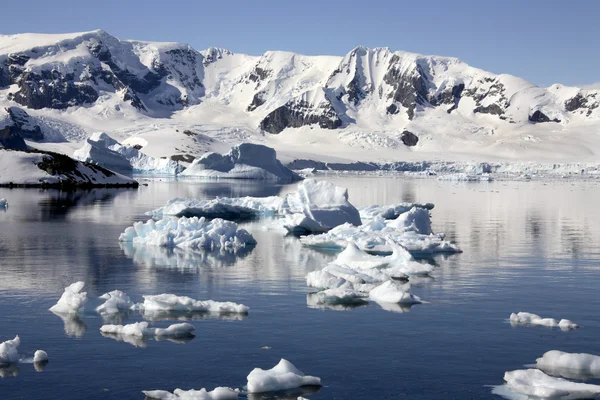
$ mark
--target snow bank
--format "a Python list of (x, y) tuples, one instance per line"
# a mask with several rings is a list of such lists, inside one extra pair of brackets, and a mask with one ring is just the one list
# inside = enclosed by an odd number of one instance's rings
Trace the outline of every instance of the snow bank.
[(286, 217), (284, 226), (288, 231), (301, 233), (312, 232), (325, 232), (335, 227), (346, 223), (358, 226), (362, 224), (359, 212), (348, 200), (347, 188), (337, 187), (331, 182), (309, 179), (300, 183), (296, 192), (288, 195), (286, 199), (289, 213)]
[(596, 377), (600, 378), (600, 356), (583, 353), (568, 353), (556, 350), (547, 351), (541, 358), (536, 359), (536, 367), (553, 375), (558, 375), (570, 378)]
[(15, 338), (11, 340), (6, 341), (0, 344), (0, 365), (5, 364), (15, 363), (19, 361), (18, 347), (20, 344), (20, 340), (19, 336), (15, 336)]
[(0, 208), (6, 208), (8, 207), (8, 203), (7, 199), (3, 198), (0, 198)]
[(178, 219), (166, 217), (158, 221), (149, 220), (145, 223), (140, 221), (129, 227), (120, 235), (119, 242), (131, 242), (135, 245), (147, 245), (194, 250), (211, 250), (220, 249), (234, 252), (256, 243), (252, 235), (244, 229), (239, 229), (236, 223), (218, 218), (210, 221), (205, 218), (191, 217), (193, 218), (182, 217)]
[(195, 329), (194, 326), (188, 323), (180, 323), (171, 325), (166, 328), (148, 328), (148, 322), (140, 322), (126, 325), (103, 325), (100, 329), (101, 333), (126, 336), (134, 336), (139, 338), (152, 337), (183, 337), (192, 335)]
[(98, 132), (91, 135), (86, 141), (84, 145), (73, 153), (73, 157), (78, 160), (99, 165), (112, 170), (139, 173), (168, 174), (174, 175), (184, 169), (175, 161), (164, 158), (154, 158), (146, 155), (134, 147), (124, 146), (103, 132)]
[(259, 393), (286, 390), (308, 385), (321, 386), (321, 378), (306, 375), (300, 371), (291, 363), (282, 358), (276, 366), (269, 370), (264, 370), (256, 367), (247, 377), (247, 389), (249, 393)]
[(203, 388), (199, 390), (190, 390), (186, 391), (181, 389), (175, 389), (173, 393), (162, 390), (142, 391), (146, 396), (152, 399), (161, 400), (230, 400), (237, 399), (240, 391), (227, 387), (218, 387), (211, 391), (208, 391)]
[(536, 398), (545, 399), (587, 399), (594, 398), (600, 394), (600, 386), (569, 381), (561, 378), (551, 377), (536, 369), (529, 369), (525, 370), (507, 371), (504, 376), (506, 387), (497, 387), (492, 392), (507, 398), (516, 399)]
[(156, 218), (163, 218), (163, 216), (221, 218), (231, 220), (239, 220), (250, 219), (262, 216), (268, 216), (275, 215), (284, 203), (284, 199), (276, 196), (261, 198), (252, 197), (230, 198), (219, 198), (208, 200), (200, 200), (185, 198), (176, 198), (168, 201), (166, 205), (146, 213)]
[(571, 321), (566, 319), (557, 320), (552, 318), (543, 318), (538, 315), (526, 312), (520, 312), (517, 314), (513, 313), (510, 315), (510, 319), (511, 324), (516, 325), (522, 324), (525, 325), (533, 325), (551, 327), (558, 327), (562, 330), (570, 330), (578, 328), (579, 326)]
[(81, 281), (78, 281), (66, 287), (64, 292), (58, 302), (53, 306), (49, 310), (55, 313), (62, 314), (74, 314), (82, 312), (87, 301), (87, 293), (80, 291), (85, 287), (85, 283)]
[(190, 166), (179, 175), (186, 177), (205, 177), (214, 178), (247, 179), (274, 180), (285, 182), (301, 181), (302, 177), (286, 167), (277, 159), (275, 150), (266, 146), (249, 143), (243, 143), (232, 148), (227, 154), (207, 153), (198, 159), (194, 160)]
[(33, 361), (34, 363), (38, 363), (47, 362), (48, 360), (48, 355), (45, 351), (41, 350), (37, 350), (34, 354)]
[(157, 312), (174, 311), (189, 312), (226, 313), (235, 313), (246, 314), (250, 310), (246, 305), (229, 302), (219, 302), (211, 300), (202, 301), (193, 299), (185, 296), (179, 296), (172, 294), (161, 294), (157, 295), (144, 295), (144, 303), (138, 303), (135, 308), (148, 312)]
[(129, 310), (134, 304), (129, 297), (123, 291), (116, 290), (106, 293), (98, 298), (106, 300), (104, 303), (96, 308), (97, 312), (103, 315), (114, 314), (124, 310)]

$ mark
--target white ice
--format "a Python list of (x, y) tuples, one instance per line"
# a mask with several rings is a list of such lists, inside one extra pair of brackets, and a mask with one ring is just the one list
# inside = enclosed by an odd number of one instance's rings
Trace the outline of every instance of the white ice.
[(348, 289), (327, 289), (310, 295), (310, 304), (314, 306), (323, 305), (357, 305), (366, 303), (364, 293)]
[(242, 219), (251, 218), (259, 216), (268, 216), (276, 214), (284, 202), (283, 198), (276, 196), (261, 198), (252, 197), (230, 198), (219, 198), (207, 200), (200, 200), (188, 198), (176, 198), (168, 201), (166, 205), (158, 208), (147, 213), (155, 218), (162, 218), (167, 215), (180, 217), (183, 216), (190, 217), (194, 216), (212, 218), (237, 219)]
[(19, 357), (18, 347), (20, 344), (20, 340), (19, 336), (15, 336), (15, 338), (11, 340), (8, 340), (0, 344), (0, 365), (5, 364), (15, 363), (19, 361), (20, 355)]
[(237, 399), (240, 391), (227, 387), (218, 387), (211, 391), (208, 391), (203, 388), (199, 390), (189, 390), (175, 389), (172, 393), (167, 391), (162, 390), (142, 391), (147, 397), (158, 400), (230, 400)]
[(493, 393), (497, 394), (510, 399), (527, 399), (531, 398), (540, 399), (590, 399), (600, 395), (600, 386), (569, 381), (564, 379), (549, 376), (537, 369), (521, 370), (509, 371), (505, 373), (504, 378), (506, 386), (501, 386), (494, 389)]
[(171, 325), (166, 328), (152, 328), (148, 327), (149, 323), (144, 321), (125, 325), (103, 325), (100, 329), (101, 333), (126, 336), (134, 336), (139, 338), (152, 337), (181, 337), (190, 336), (195, 329), (194, 326), (188, 323), (180, 323)]
[(103, 315), (114, 314), (124, 310), (129, 310), (134, 304), (129, 297), (123, 292), (119, 290), (116, 290), (106, 293), (98, 298), (106, 300), (104, 303), (96, 308), (97, 312)]
[(158, 221), (150, 220), (146, 222), (135, 222), (133, 226), (126, 228), (119, 238), (120, 242), (131, 242), (135, 245), (151, 245), (172, 248), (195, 250), (205, 249), (210, 250), (220, 249), (234, 252), (256, 243), (251, 234), (244, 229), (238, 227), (236, 223), (218, 218), (210, 220), (203, 217), (199, 218), (195, 217), (190, 218), (184, 217), (179, 218), (167, 217)]
[(397, 204), (383, 206), (375, 205), (358, 208), (362, 221), (373, 219), (377, 217), (385, 219), (395, 219), (402, 214), (409, 211), (413, 208), (421, 208), (429, 210), (434, 209), (434, 204), (430, 203), (401, 203)]
[(288, 195), (286, 199), (289, 213), (286, 217), (284, 226), (288, 231), (301, 233), (310, 232), (316, 233), (325, 232), (342, 224), (349, 224), (357, 226), (361, 225), (361, 220), (359, 212), (348, 200), (347, 189), (335, 185), (327, 181), (317, 181), (313, 179), (307, 179), (299, 184), (296, 192)]
[(49, 310), (55, 313), (62, 314), (74, 314), (83, 312), (84, 307), (87, 302), (87, 293), (81, 291), (85, 285), (81, 280), (66, 287), (64, 292), (58, 302), (53, 306)]
[(264, 370), (256, 367), (247, 377), (247, 389), (249, 393), (261, 393), (266, 392), (279, 391), (296, 388), (309, 385), (321, 386), (321, 378), (306, 375), (300, 371), (291, 363), (282, 358), (276, 366), (269, 370)]
[(179, 296), (172, 294), (161, 294), (157, 295), (144, 295), (144, 302), (136, 305), (135, 308), (143, 310), (145, 313), (173, 311), (190, 312), (225, 313), (235, 313), (246, 314), (250, 310), (246, 305), (229, 302), (219, 302), (211, 300), (207, 300), (203, 301), (184, 296)]
[(48, 361), (48, 355), (45, 351), (41, 350), (37, 350), (34, 354), (33, 361), (35, 363), (45, 362)]
[(533, 325), (551, 327), (559, 327), (560, 329), (565, 331), (575, 329), (579, 327), (579, 325), (572, 322), (572, 321), (565, 319), (558, 320), (551, 318), (543, 318), (538, 315), (526, 312), (520, 312), (516, 314), (514, 313), (511, 314), (509, 319), (512, 325), (517, 325), (521, 324), (526, 325)]
[(405, 291), (401, 287), (397, 282), (391, 281), (386, 281), (369, 292), (369, 298), (374, 301), (380, 303), (412, 304), (417, 304), (422, 303), (420, 298)]
[(536, 367), (553, 375), (560, 375), (568, 378), (589, 377), (600, 377), (600, 356), (584, 353), (569, 353), (556, 350), (547, 351), (541, 358), (536, 359)]
[(210, 152), (193, 161), (191, 165), (179, 175), (186, 177), (198, 177), (244, 179), (250, 179), (273, 180), (284, 182), (293, 182), (303, 178), (280, 163), (277, 158), (275, 150), (269, 147), (262, 145), (250, 143), (244, 143), (235, 146), (227, 153), (222, 155)]

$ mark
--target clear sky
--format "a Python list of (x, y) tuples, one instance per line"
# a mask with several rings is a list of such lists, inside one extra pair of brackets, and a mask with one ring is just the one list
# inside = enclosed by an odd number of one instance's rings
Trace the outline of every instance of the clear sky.
[(102, 29), (121, 39), (185, 42), (200, 50), (211, 46), (227, 48), (235, 52), (258, 55), (267, 50), (285, 50), (305, 54), (343, 55), (358, 45), (457, 57), (473, 66), (497, 73), (511, 73), (543, 86), (557, 82), (572, 85), (600, 82), (600, 1), (592, 0), (408, 0), (365, 0), (361, 1), (319, 0), (290, 1), (282, 0), (185, 0), (181, 1), (149, 0), (28, 0), (23, 2), (7, 1), (0, 10), (0, 33), (7, 34), (27, 32), (61, 33)]

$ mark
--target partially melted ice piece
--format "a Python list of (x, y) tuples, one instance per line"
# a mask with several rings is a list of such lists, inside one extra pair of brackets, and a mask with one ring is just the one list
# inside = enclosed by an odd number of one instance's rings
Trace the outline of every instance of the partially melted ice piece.
[(102, 315), (115, 314), (125, 310), (129, 310), (134, 304), (129, 297), (123, 292), (119, 290), (115, 290), (104, 294), (99, 298), (106, 300), (104, 303), (96, 308), (96, 311)]
[(158, 295), (143, 295), (144, 302), (136, 304), (133, 308), (141, 310), (145, 313), (174, 311), (185, 312), (229, 313), (234, 313), (247, 314), (249, 309), (246, 305), (229, 302), (219, 302), (212, 300), (207, 300), (203, 301), (194, 299), (186, 296), (179, 296), (172, 294), (160, 294)]
[(58, 302), (53, 306), (49, 310), (55, 313), (62, 314), (75, 314), (83, 312), (85, 304), (87, 303), (87, 292), (81, 292), (86, 283), (80, 281), (72, 284), (65, 288), (65, 290)]
[(385, 219), (395, 219), (402, 214), (409, 211), (413, 208), (421, 208), (431, 210), (434, 208), (434, 204), (430, 203), (400, 203), (398, 204), (382, 206), (376, 205), (358, 208), (362, 220), (369, 220), (378, 217)]
[(536, 367), (552, 375), (562, 376), (566, 378), (579, 379), (586, 379), (595, 377), (600, 379), (600, 356), (584, 353), (569, 353), (556, 350), (547, 351), (541, 358), (536, 359)]
[(252, 197), (228, 198), (219, 198), (207, 200), (201, 200), (189, 198), (176, 198), (168, 201), (166, 205), (146, 213), (156, 218), (163, 218), (164, 216), (189, 217), (223, 218), (229, 220), (242, 220), (255, 218), (261, 216), (272, 216), (278, 213), (284, 202), (283, 198), (276, 196), (262, 198)]
[(199, 390), (189, 390), (175, 389), (172, 393), (167, 391), (162, 390), (142, 391), (149, 399), (163, 400), (230, 400), (237, 399), (240, 391), (227, 387), (218, 387), (211, 391), (208, 391), (203, 388)]
[(520, 312), (516, 314), (514, 313), (511, 314), (509, 319), (512, 325), (518, 325), (520, 324), (525, 325), (531, 325), (551, 327), (559, 327), (560, 329), (565, 331), (574, 329), (579, 328), (579, 325), (572, 322), (572, 321), (565, 319), (558, 320), (551, 318), (543, 318), (538, 315), (526, 312)]
[(148, 322), (140, 322), (126, 325), (103, 325), (100, 329), (101, 333), (126, 336), (134, 336), (139, 338), (156, 337), (183, 337), (192, 335), (195, 329), (194, 326), (188, 323), (180, 323), (171, 325), (166, 328), (150, 328)]
[(543, 399), (590, 399), (600, 395), (600, 386), (569, 381), (564, 379), (549, 376), (537, 369), (521, 370), (509, 371), (505, 373), (504, 378), (506, 385), (494, 388), (493, 393), (509, 399), (526, 399), (530, 398)]
[(300, 371), (290, 362), (282, 358), (276, 366), (269, 370), (264, 370), (256, 367), (247, 377), (247, 389), (249, 393), (259, 393), (285, 390), (310, 385), (317, 386), (321, 386), (321, 379), (317, 377), (309, 376)]
[(131, 242), (135, 245), (148, 245), (191, 250), (198, 250), (202, 249), (211, 250), (220, 249), (234, 252), (257, 243), (251, 234), (244, 229), (238, 228), (236, 223), (218, 218), (210, 221), (204, 217), (200, 218), (194, 217), (190, 218), (182, 217), (178, 219), (167, 217), (158, 221), (150, 220), (146, 222), (136, 222), (132, 227), (128, 227), (119, 237), (120, 242)]
[(403, 290), (400, 285), (393, 281), (386, 281), (369, 292), (369, 298), (374, 301), (380, 303), (410, 304), (417, 304), (422, 303), (420, 298)]
[(19, 361), (20, 355), (19, 357), (18, 347), (20, 344), (20, 340), (19, 336), (15, 336), (15, 338), (11, 340), (6, 341), (0, 344), (0, 365), (5, 364), (15, 363)]

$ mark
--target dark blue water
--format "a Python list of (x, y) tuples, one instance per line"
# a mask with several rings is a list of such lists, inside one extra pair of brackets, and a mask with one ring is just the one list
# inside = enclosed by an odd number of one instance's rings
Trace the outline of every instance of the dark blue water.
[[(522, 368), (550, 349), (600, 354), (599, 286), (600, 282), (600, 192), (597, 182), (501, 182), (470, 184), (388, 178), (332, 177), (335, 182), (349, 188), (351, 201), (358, 206), (406, 201), (434, 202), (433, 227), (461, 245), (464, 254), (430, 260), (437, 265), (432, 279), (417, 282), (411, 291), (430, 303), (402, 309), (385, 310), (375, 304), (350, 310), (315, 309), (307, 306), (306, 272), (322, 268), (333, 256), (301, 247), (297, 240), (263, 228), (261, 221), (247, 225), (259, 243), (250, 253), (238, 258), (163, 252), (158, 249), (142, 252), (119, 246), (118, 234), (135, 221), (148, 218), (142, 214), (174, 197), (272, 195), (293, 190), (291, 186), (262, 186), (256, 183), (194, 183), (152, 182), (138, 190), (104, 190), (67, 194), (54, 191), (0, 189), (0, 196), (9, 199), (9, 210), (0, 213), (0, 341), (21, 336), (20, 354), (30, 357), (37, 348), (47, 350), (51, 362), (39, 373), (29, 363), (0, 371), (0, 399), (144, 399), (141, 390), (229, 386), (241, 388), (253, 367), (272, 368), (283, 356), (307, 374), (319, 376), (325, 385), (318, 393), (304, 395), (311, 399), (469, 399), (494, 398), (488, 385), (501, 384), (504, 371)], [(250, 306), (249, 317), (236, 320), (213, 318), (193, 319), (197, 337), (185, 343), (147, 340), (134, 345), (101, 336), (99, 329), (104, 320), (92, 310), (101, 303), (97, 296), (119, 288), (139, 302), (142, 294), (174, 293), (195, 298), (237, 302)], [(82, 319), (65, 321), (48, 311), (68, 284), (83, 279), (90, 299)], [(569, 333), (546, 328), (511, 327), (506, 321), (511, 312), (526, 311), (553, 318), (569, 318), (583, 327)], [(122, 317), (125, 324), (144, 320), (136, 313)], [(161, 328), (173, 323), (174, 317), (154, 323)]]

